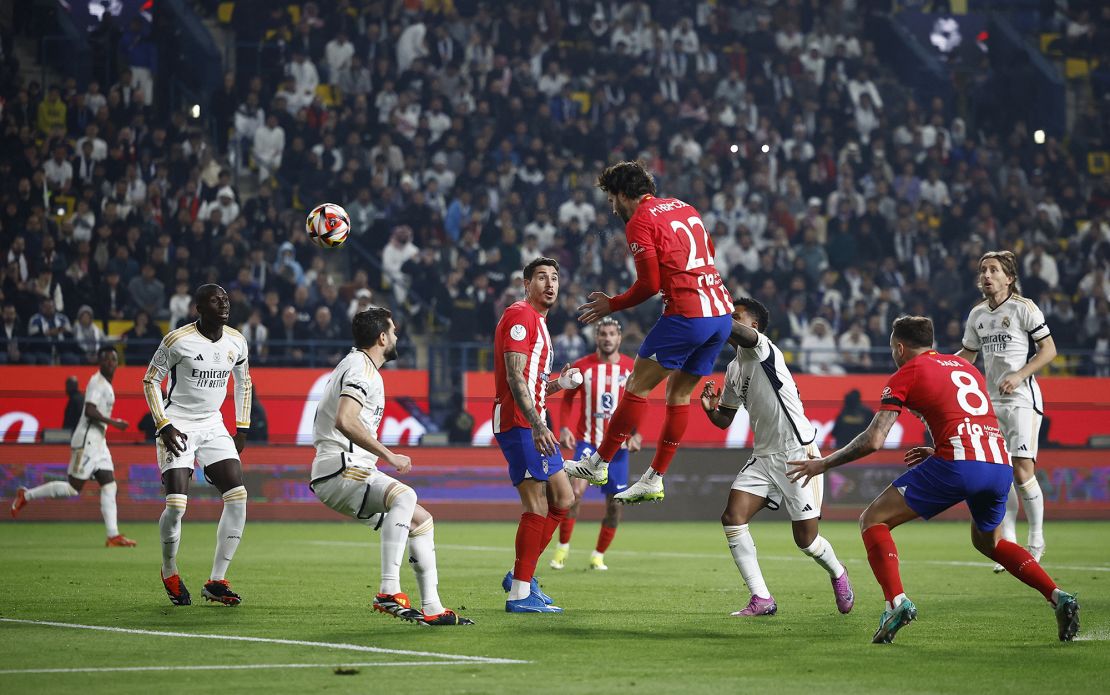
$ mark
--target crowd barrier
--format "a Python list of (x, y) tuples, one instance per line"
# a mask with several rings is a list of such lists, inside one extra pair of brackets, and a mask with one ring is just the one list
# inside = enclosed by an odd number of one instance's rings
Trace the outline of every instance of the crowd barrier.
[[(503, 459), (497, 449), (482, 447), (403, 447), (399, 450), (413, 457), (414, 467), (408, 475), (398, 477), (415, 488), (422, 503), (440, 520), (515, 520), (521, 511), (516, 491), (510, 484)], [(751, 453), (745, 449), (683, 448), (667, 476), (665, 503), (625, 508), (625, 518), (630, 521), (675, 520), (715, 521), (719, 517), (735, 475)], [(302, 446), (249, 446), (243, 453), (245, 484), (249, 492), (250, 520), (339, 521), (340, 517), (317, 501), (307, 486), (313, 449)], [(1043, 452), (1037, 464), (1048, 519), (1110, 519), (1110, 462), (1102, 451), (1051, 450)], [(855, 520), (864, 507), (905, 469), (900, 450), (884, 450), (862, 461), (835, 469), (826, 475), (823, 513), (825, 519)], [(120, 444), (112, 448), (118, 487), (119, 519), (154, 523), (165, 505), (153, 445)], [(4, 445), (0, 459), (0, 498), (6, 505), (19, 486), (32, 486), (65, 477), (70, 448), (62, 445)], [(91, 482), (79, 498), (33, 501), (20, 516), (21, 520), (99, 520), (97, 485)], [(189, 520), (217, 520), (222, 506), (218, 493), (198, 474), (190, 491)], [(604, 505), (600, 492), (590, 487), (582, 508), (583, 519), (600, 519)], [(650, 463), (650, 449), (632, 455), (631, 473), (634, 477)], [(961, 505), (943, 516), (950, 519), (967, 518), (966, 510)], [(764, 517), (785, 519), (783, 512), (766, 510)], [(10, 521), (8, 514), (0, 514), (0, 520)]]

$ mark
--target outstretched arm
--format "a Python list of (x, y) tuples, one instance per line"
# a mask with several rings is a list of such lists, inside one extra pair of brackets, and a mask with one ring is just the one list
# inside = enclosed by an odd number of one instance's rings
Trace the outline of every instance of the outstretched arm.
[(655, 255), (641, 255), (636, 258), (637, 279), (630, 289), (612, 298), (601, 292), (591, 293), (588, 298), (590, 301), (579, 307), (579, 320), (589, 325), (614, 312), (637, 306), (659, 292), (661, 284), (659, 265)]
[(752, 348), (758, 344), (759, 333), (751, 327), (741, 323), (733, 319), (731, 335), (728, 342), (735, 347)]
[(881, 449), (892, 426), (899, 416), (898, 412), (891, 410), (880, 410), (873, 418), (867, 429), (852, 440), (849, 444), (826, 457), (804, 461), (788, 461), (788, 476), (793, 483), (801, 480), (802, 485), (808, 484), (810, 479), (830, 469), (864, 457)]

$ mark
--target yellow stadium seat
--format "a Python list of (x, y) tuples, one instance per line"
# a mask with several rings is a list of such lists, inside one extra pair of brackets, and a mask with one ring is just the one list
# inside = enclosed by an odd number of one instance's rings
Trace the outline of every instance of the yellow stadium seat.
[(234, 13), (235, 3), (230, 1), (228, 2), (221, 2), (217, 7), (217, 18), (220, 23), (225, 24), (230, 24)]
[(118, 338), (133, 327), (135, 321), (129, 320), (109, 320), (107, 332), (110, 337)]
[(1092, 67), (1092, 62), (1085, 59), (1077, 58), (1067, 58), (1065, 61), (1065, 76), (1068, 80), (1085, 78), (1089, 76)]
[(295, 4), (291, 4), (286, 7), (293, 25), (299, 24), (301, 17), (301, 9), (300, 5)]
[(337, 106), (341, 103), (341, 97), (340, 90), (332, 85), (328, 84), (319, 84), (316, 88), (316, 96), (325, 107), (330, 108)]
[(1110, 172), (1110, 153), (1102, 151), (1088, 153), (1087, 163), (1089, 173), (1096, 176), (1100, 176)]
[(1050, 32), (1048, 33), (1042, 33), (1039, 38), (1040, 49), (1043, 54), (1050, 55), (1054, 52), (1050, 48), (1052, 43), (1060, 38), (1060, 33)]

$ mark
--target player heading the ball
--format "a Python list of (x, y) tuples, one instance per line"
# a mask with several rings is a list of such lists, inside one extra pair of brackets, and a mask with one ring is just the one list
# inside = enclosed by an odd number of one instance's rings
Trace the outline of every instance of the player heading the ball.
[(609, 463), (634, 431), (645, 413), (649, 393), (666, 378), (666, 413), (651, 468), (633, 485), (614, 497), (624, 504), (663, 500), (663, 479), (688, 424), (690, 397), (702, 377), (709, 375), (718, 354), (729, 338), (732, 324), (733, 303), (714, 264), (714, 246), (697, 210), (679, 199), (657, 197), (653, 178), (640, 162), (624, 161), (604, 169), (596, 185), (607, 194), (613, 213), (626, 222), (626, 238), (637, 269), (637, 280), (629, 290), (615, 297), (594, 291), (579, 309), (583, 323), (594, 323), (616, 311), (634, 307), (661, 291), (665, 309), (642, 343), (622, 397), (600, 446), (592, 454), (567, 466), (567, 474), (599, 486), (607, 483)]

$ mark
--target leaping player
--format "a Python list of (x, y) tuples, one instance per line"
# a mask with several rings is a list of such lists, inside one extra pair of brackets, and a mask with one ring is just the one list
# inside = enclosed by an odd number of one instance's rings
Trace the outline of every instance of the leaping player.
[(590, 293), (589, 302), (580, 307), (580, 321), (593, 324), (611, 313), (636, 306), (661, 291), (664, 303), (663, 314), (644, 339), (627, 382), (625, 393), (611, 419), (603, 441), (593, 453), (566, 467), (567, 474), (603, 486), (608, 480), (607, 467), (643, 418), (649, 393), (666, 378), (666, 412), (651, 468), (629, 488), (614, 497), (625, 505), (664, 499), (663, 479), (687, 427), (691, 394), (702, 378), (711, 373), (716, 357), (731, 335), (733, 304), (714, 263), (714, 246), (698, 212), (690, 205), (675, 198), (657, 198), (654, 180), (639, 162), (625, 161), (609, 167), (598, 177), (598, 187), (607, 194), (614, 213), (626, 223), (626, 239), (637, 268), (637, 280), (629, 290), (613, 298), (601, 292)]
[(869, 455), (882, 446), (893, 423), (904, 408), (922, 414), (937, 448), (916, 447), (906, 452), (905, 461), (911, 467), (872, 502), (859, 519), (870, 565), (884, 593), (886, 605), (872, 643), (891, 643), (899, 630), (917, 618), (917, 608), (904, 592), (899, 571), (898, 552), (890, 533), (892, 528), (919, 517), (929, 519), (963, 500), (970, 510), (972, 543), (978, 551), (1002, 565), (1010, 574), (1039, 591), (1054, 608), (1060, 641), (1072, 641), (1079, 629), (1079, 605), (1074, 595), (1062, 591), (1027, 550), (1001, 536), (1000, 526), (1014, 476), (1006, 446), (986, 390), (984, 378), (968, 361), (957, 355), (942, 355), (933, 350), (934, 332), (930, 318), (906, 315), (894, 321), (890, 342), (893, 359), (899, 368), (883, 389), (881, 406), (867, 429), (846, 446), (825, 458), (790, 462), (792, 480), (806, 482), (832, 468)]
[(727, 429), (732, 424), (739, 407), (743, 406), (748, 412), (754, 437), (754, 452), (735, 479), (721, 521), (732, 556), (751, 594), (748, 606), (732, 615), (738, 617), (774, 615), (778, 606), (768, 589), (757, 560), (755, 543), (749, 530), (749, 522), (765, 506), (775, 509), (784, 504), (791, 519), (795, 543), (804, 554), (812, 558), (829, 574), (837, 607), (841, 614), (849, 614), (854, 604), (854, 594), (846, 569), (838, 559), (831, 544), (819, 534), (818, 521), (821, 515), (823, 476), (817, 475), (805, 485), (788, 480), (786, 462), (794, 458), (817, 457), (816, 430), (805, 414), (798, 389), (778, 347), (764, 335), (769, 319), (769, 312), (763, 304), (752, 298), (735, 299), (734, 323), (730, 343), (736, 346), (736, 356), (727, 368), (723, 394), (711, 380), (706, 383), (701, 396), (702, 407), (710, 421), (720, 429)]
[[(989, 394), (1010, 453), (1013, 458), (1014, 484), (1022, 499), (1028, 521), (1028, 550), (1035, 559), (1040, 560), (1045, 548), (1043, 532), (1044, 498), (1035, 471), (1039, 434), (1043, 413), (1043, 400), (1035, 374), (1056, 358), (1056, 348), (1043, 314), (1034, 302), (1020, 295), (1016, 259), (1011, 251), (985, 253), (979, 261), (978, 287), (985, 298), (969, 312), (961, 349), (956, 354), (974, 364), (977, 353), (982, 353), (987, 382), (991, 385)], [(1011, 487), (1001, 528), (1002, 538), (1016, 543), (1017, 494)], [(1036, 353), (1032, 360), (1028, 358), (1030, 343), (1036, 344)], [(997, 564), (993, 570), (999, 574), (1004, 568)]]
[(74, 497), (78, 495), (91, 477), (100, 485), (100, 506), (107, 533), (105, 545), (109, 547), (134, 547), (137, 543), (118, 532), (116, 497), (117, 488), (112, 458), (106, 442), (106, 432), (108, 425), (124, 431), (129, 426), (126, 421), (110, 416), (115, 400), (112, 383), (118, 364), (118, 355), (114, 347), (106, 346), (98, 350), (99, 369), (90, 379), (85, 392), (84, 409), (71, 438), (71, 455), (66, 481), (52, 481), (30, 489), (20, 487), (11, 507), (13, 519), (28, 502), (37, 499)]
[[(439, 594), (432, 516), (418, 503), (415, 490), (379, 471), (376, 463), (382, 459), (403, 474), (412, 468), (411, 458), (388, 450), (376, 437), (385, 408), (385, 391), (380, 369), (387, 362), (397, 358), (397, 332), (388, 309), (374, 307), (356, 314), (351, 322), (355, 346), (333, 371), (319, 403), (314, 423), (314, 444), (317, 453), (312, 465), (310, 489), (329, 508), (381, 531), (381, 582), (373, 603), (374, 609), (401, 619), (432, 626), (469, 625), (474, 623), (442, 605)], [(401, 591), (399, 574), (407, 543), (421, 596), (421, 611), (414, 610), (407, 595)]]
[[(622, 336), (621, 324), (613, 317), (605, 317), (596, 324), (595, 333), (596, 350), (572, 364), (584, 377), (582, 388), (566, 390), (561, 407), (560, 445), (575, 450), (575, 460), (588, 455), (601, 443), (610, 418), (618, 403), (634, 361), (619, 352)], [(591, 554), (589, 568), (593, 570), (607, 570), (603, 555), (613, 541), (620, 520), (621, 506), (613, 497), (627, 487), (629, 454), (640, 450), (642, 437), (634, 433), (610, 462), (608, 482), (600, 488), (605, 496), (606, 508), (595, 548)], [(559, 529), (559, 542), (550, 564), (552, 569), (563, 569), (570, 550), (570, 543), (581, 500), (588, 486), (585, 480), (575, 479), (571, 481), (575, 497), (574, 502)], [(570, 428), (576, 397), (582, 393), (582, 407), (574, 431)]]
[(548, 381), (546, 376), (551, 372), (552, 342), (546, 326), (546, 315), (557, 301), (559, 288), (559, 266), (556, 260), (541, 257), (530, 262), (523, 270), (525, 298), (509, 306), (500, 319), (495, 332), (494, 352), (496, 392), (492, 419), (494, 436), (507, 462), (511, 482), (517, 489), (523, 508), (515, 540), (516, 557), (513, 569), (503, 578), (502, 588), (509, 593), (504, 610), (519, 613), (557, 613), (562, 611), (540, 588), (534, 575), (537, 562), (574, 500), (574, 494), (564, 470), (558, 440), (547, 424), (546, 397), (564, 388), (575, 388), (581, 384), (581, 375), (567, 364), (557, 379)]
[[(226, 291), (217, 284), (202, 284), (193, 296), (199, 320), (167, 334), (154, 354), (143, 380), (145, 396), (158, 432), (157, 456), (167, 503), (158, 523), (162, 546), (162, 582), (172, 604), (191, 605), (191, 596), (180, 576), (176, 560), (194, 465), (199, 462), (207, 479), (221, 492), (223, 508), (217, 529), (216, 547), (211, 574), (201, 593), (206, 599), (229, 606), (238, 606), (242, 598), (232, 590), (225, 575), (240, 543), (245, 524), (247, 492), (244, 486), (240, 457), (250, 424), (252, 386), (248, 366), (249, 346), (241, 333), (226, 325), (231, 305)], [(228, 378), (233, 376), (236, 432), (234, 438), (227, 432), (220, 409), (226, 397)], [(170, 375), (170, 387), (163, 400), (159, 385)]]

